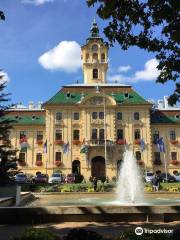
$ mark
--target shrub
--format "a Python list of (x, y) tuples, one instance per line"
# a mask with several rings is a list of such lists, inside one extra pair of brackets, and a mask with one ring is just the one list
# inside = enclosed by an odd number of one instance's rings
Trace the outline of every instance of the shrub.
[(30, 228), (30, 229), (25, 230), (25, 231), (21, 237), (15, 238), (13, 239), (16, 240), (58, 240), (58, 239), (60, 240), (60, 238), (58, 237), (53, 233), (45, 229)]
[(64, 240), (103, 240), (103, 237), (97, 233), (92, 231), (81, 229), (72, 229), (68, 234), (68, 235), (64, 237)]

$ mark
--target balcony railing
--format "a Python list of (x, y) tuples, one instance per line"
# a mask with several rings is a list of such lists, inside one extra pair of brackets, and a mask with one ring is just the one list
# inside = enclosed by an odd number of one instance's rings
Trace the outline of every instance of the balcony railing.
[[(88, 145), (101, 146), (105, 145), (105, 140), (103, 139), (90, 139), (92, 140), (88, 140), (87, 143)], [(106, 144), (108, 145), (112, 145), (115, 143), (111, 140), (106, 140)]]

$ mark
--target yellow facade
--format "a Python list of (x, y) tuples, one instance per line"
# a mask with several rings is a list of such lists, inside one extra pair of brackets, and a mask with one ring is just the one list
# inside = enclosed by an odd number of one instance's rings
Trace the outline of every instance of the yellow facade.
[[(95, 22), (92, 28), (90, 37), (82, 48), (82, 55), (84, 80), (84, 84), (74, 84), (65, 86), (54, 96), (50, 100), (43, 104), (43, 109), (13, 109), (8, 115), (17, 118), (18, 124), (15, 124), (10, 136), (13, 147), (20, 150), (22, 159), (24, 157), (25, 166), (21, 163), (19, 167), (25, 172), (34, 174), (38, 171), (50, 174), (54, 171), (60, 170), (65, 174), (80, 172), (87, 180), (91, 175), (98, 176), (107, 176), (110, 178), (117, 176), (119, 166), (123, 158), (123, 153), (126, 148), (133, 150), (138, 159), (137, 162), (146, 170), (160, 170), (164, 173), (164, 161), (167, 160), (167, 167), (169, 172), (180, 171), (180, 136), (180, 122), (178, 116), (180, 113), (179, 109), (172, 111), (164, 111), (159, 123), (152, 119), (151, 114), (152, 104), (145, 100), (134, 91), (131, 86), (114, 83), (109, 85), (106, 80), (108, 65), (108, 46), (99, 35), (98, 29)], [(157, 147), (153, 142), (153, 137), (154, 131), (159, 131), (159, 137), (163, 137), (165, 144), (165, 153), (160, 153), (161, 161), (154, 163), (154, 152), (158, 152)], [(20, 143), (20, 131), (25, 131), (26, 142)], [(176, 142), (170, 143), (170, 131), (175, 131), (175, 136)], [(171, 152), (177, 152), (173, 156), (178, 158), (176, 164), (172, 165), (171, 157)], [(37, 131), (42, 133), (40, 144), (37, 144)], [(145, 148), (142, 152), (142, 146), (138, 140), (144, 140)], [(171, 119), (164, 121), (164, 117), (170, 113)], [(161, 115), (161, 111), (157, 109), (152, 113), (157, 113)], [(85, 154), (80, 152), (86, 148)], [(37, 159), (39, 164), (42, 166), (37, 166)], [(174, 116), (175, 120), (171, 120)]]

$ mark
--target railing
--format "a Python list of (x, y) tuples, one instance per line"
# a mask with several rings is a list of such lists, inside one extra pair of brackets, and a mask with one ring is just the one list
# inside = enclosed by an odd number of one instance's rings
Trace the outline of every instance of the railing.
[[(87, 143), (89, 145), (101, 146), (105, 145), (105, 140), (103, 139), (90, 139), (92, 140), (88, 140)], [(111, 140), (106, 140), (106, 144), (108, 145), (112, 145), (115, 143)]]

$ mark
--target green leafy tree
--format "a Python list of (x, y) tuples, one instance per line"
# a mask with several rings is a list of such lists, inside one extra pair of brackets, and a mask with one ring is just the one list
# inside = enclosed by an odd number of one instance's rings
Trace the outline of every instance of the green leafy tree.
[(12, 128), (12, 124), (15, 122), (8, 118), (8, 110), (11, 106), (6, 104), (9, 100), (9, 94), (4, 93), (4, 90), (6, 86), (6, 82), (3, 79), (4, 75), (0, 71), (0, 183), (3, 183), (10, 182), (10, 178), (9, 176), (10, 170), (15, 169), (17, 169), (17, 165), (16, 163), (17, 159), (16, 156), (17, 150), (13, 150), (12, 148), (10, 138), (9, 140), (10, 131)]
[(169, 98), (169, 103), (172, 105), (180, 101), (180, 83), (179, 79), (180, 67), (180, 50), (179, 46), (180, 42), (180, 1), (176, 0), (86, 0), (89, 7), (97, 3), (97, 13), (100, 18), (107, 21), (106, 27), (104, 28), (104, 32), (110, 43), (112, 46), (116, 41), (120, 44), (123, 50), (127, 50), (130, 46), (137, 46), (150, 52), (154, 52), (159, 63), (157, 68), (161, 71), (156, 81), (163, 84), (169, 81), (175, 81), (175, 90)]

